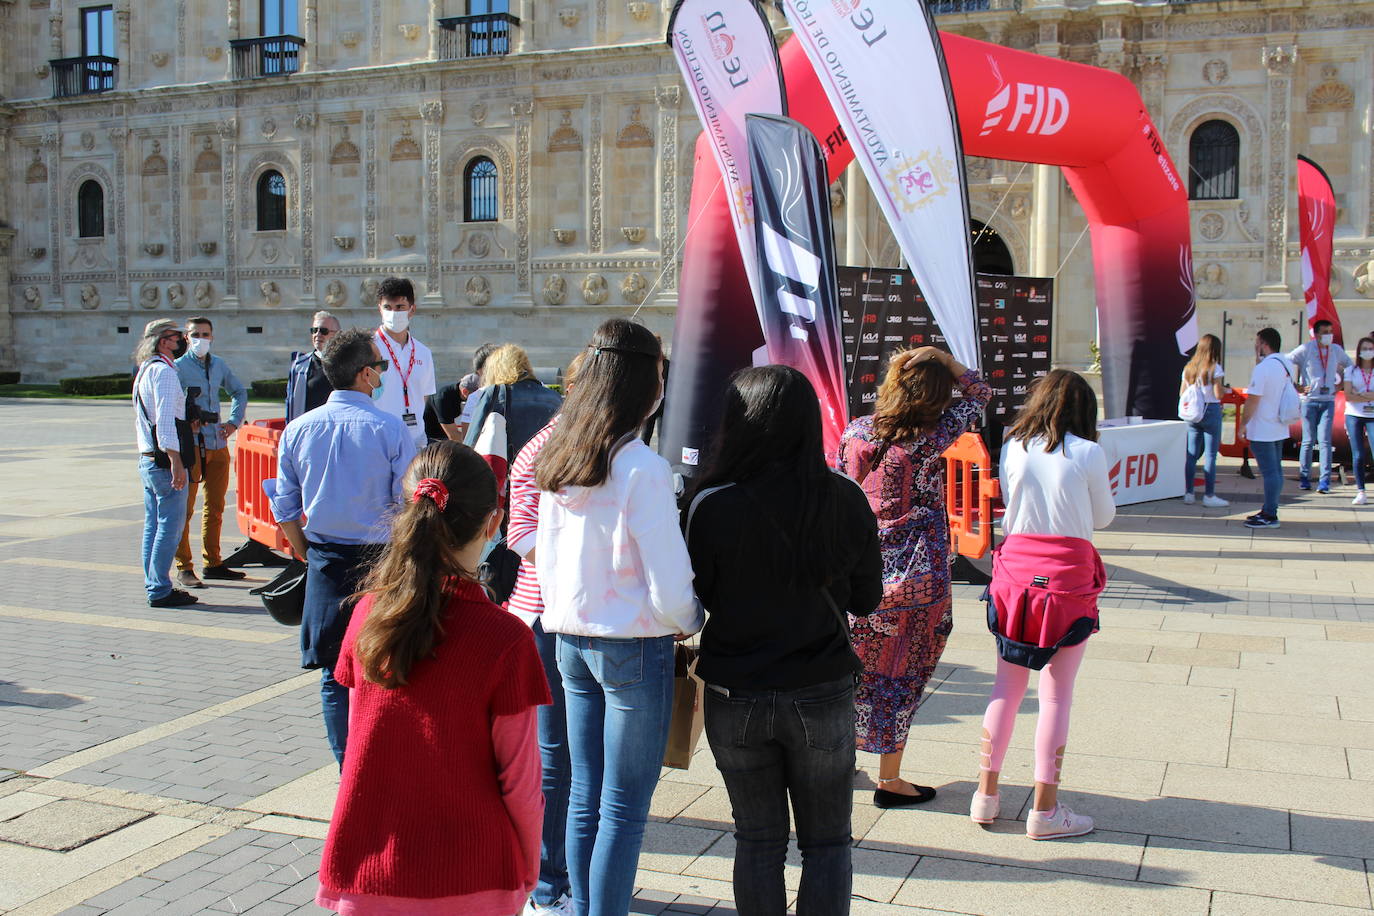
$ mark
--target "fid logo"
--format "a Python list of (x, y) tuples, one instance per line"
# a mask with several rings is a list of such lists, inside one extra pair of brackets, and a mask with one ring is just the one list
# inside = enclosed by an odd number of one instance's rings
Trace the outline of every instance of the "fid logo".
[(980, 136), (986, 136), (1001, 124), (1010, 106), (1012, 115), (1004, 129), (1009, 132), (1022, 132), (1047, 136), (1058, 133), (1066, 124), (1070, 111), (1068, 96), (1059, 88), (1021, 82), (1005, 83), (995, 60), (989, 55), (989, 60), (1000, 87), (987, 106)]
[(1109, 481), (1114, 495), (1122, 488), (1128, 489), (1132, 487), (1152, 485), (1158, 479), (1159, 459), (1157, 454), (1149, 453), (1141, 455), (1133, 455), (1116, 462), (1109, 471)]

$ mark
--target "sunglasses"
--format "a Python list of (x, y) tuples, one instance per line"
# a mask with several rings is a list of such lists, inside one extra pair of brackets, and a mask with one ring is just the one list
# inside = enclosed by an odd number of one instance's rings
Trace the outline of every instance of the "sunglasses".
[(323, 327), (311, 327), (309, 330), (311, 335), (316, 335), (327, 336), (335, 333), (335, 329)]
[(389, 361), (385, 359), (383, 359), (367, 364), (372, 368), (374, 368), (378, 373), (385, 373), (389, 366)]
[(173, 331), (164, 333), (159, 337), (159, 341), (170, 340), (178, 338), (185, 338), (185, 334), (180, 331)]

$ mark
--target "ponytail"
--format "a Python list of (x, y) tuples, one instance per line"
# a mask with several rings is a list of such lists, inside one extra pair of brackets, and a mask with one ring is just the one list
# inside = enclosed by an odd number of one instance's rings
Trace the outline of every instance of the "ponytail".
[(458, 559), (459, 552), (477, 537), (497, 502), (495, 477), (484, 460), (467, 446), (447, 441), (428, 446), (412, 461), (401, 484), (406, 501), (393, 521), (389, 544), (364, 580), (359, 594), (371, 594), (373, 606), (357, 638), (355, 652), (367, 680), (388, 689), (405, 685), (416, 663), (432, 655), (443, 638), (443, 620), (452, 579), (476, 580), (476, 571), (463, 568)]

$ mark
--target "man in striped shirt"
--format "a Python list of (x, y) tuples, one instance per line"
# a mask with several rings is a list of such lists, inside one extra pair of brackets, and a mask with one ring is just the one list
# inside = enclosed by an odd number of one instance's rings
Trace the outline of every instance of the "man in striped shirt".
[(142, 559), (148, 603), (151, 607), (178, 607), (197, 603), (196, 597), (172, 586), (170, 571), (186, 520), (187, 472), (181, 457), (177, 423), (185, 418), (185, 396), (174, 361), (188, 350), (186, 334), (173, 320), (149, 321), (132, 358), (139, 368), (134, 387), (135, 426), (140, 455), (139, 470), (143, 485), (145, 514), (142, 548)]

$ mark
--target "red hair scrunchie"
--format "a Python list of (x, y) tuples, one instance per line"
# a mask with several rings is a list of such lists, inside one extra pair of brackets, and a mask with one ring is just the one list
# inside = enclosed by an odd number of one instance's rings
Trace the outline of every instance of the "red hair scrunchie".
[(449, 490), (442, 480), (434, 478), (424, 478), (417, 483), (412, 498), (412, 502), (417, 502), (426, 497), (431, 498), (441, 512), (445, 510), (449, 499)]

